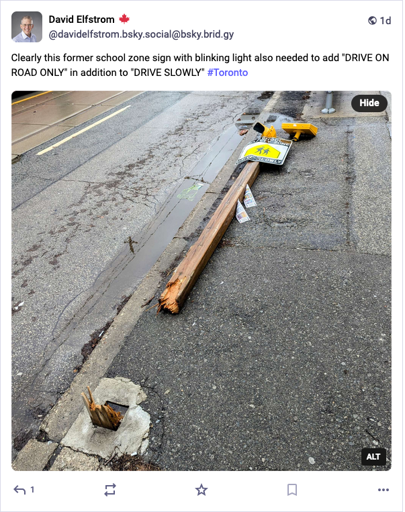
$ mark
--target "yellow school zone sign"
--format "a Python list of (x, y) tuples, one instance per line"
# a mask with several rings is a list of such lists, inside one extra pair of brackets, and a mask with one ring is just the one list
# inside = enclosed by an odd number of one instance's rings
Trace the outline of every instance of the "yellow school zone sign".
[(262, 155), (271, 158), (278, 158), (280, 154), (280, 151), (279, 151), (274, 147), (269, 144), (260, 144), (249, 148), (245, 153), (244, 156), (251, 155)]
[(292, 142), (288, 140), (273, 138), (261, 138), (259, 142), (254, 142), (246, 146), (241, 153), (237, 163), (248, 161), (257, 161), (277, 165), (282, 165), (290, 149)]

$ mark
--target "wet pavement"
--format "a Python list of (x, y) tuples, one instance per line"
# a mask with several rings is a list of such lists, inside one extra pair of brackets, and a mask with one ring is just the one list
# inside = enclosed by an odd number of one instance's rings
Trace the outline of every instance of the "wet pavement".
[(33, 148), (101, 114), (139, 94), (141, 92), (111, 91), (37, 91), (16, 97), (12, 104), (12, 156), (13, 160)]
[(103, 114), (24, 154), (13, 167), (13, 306), (25, 302), (13, 315), (13, 415), (14, 449), (19, 450), (38, 430), (39, 423), (71, 382), (83, 362), (82, 348), (108, 325), (165, 248), (241, 140), (233, 122), (249, 104), (265, 105), (268, 99), (258, 100), (258, 93), (217, 93), (158, 92), (142, 94), (113, 109), (108, 114), (130, 106), (116, 116), (42, 155), (38, 155), (42, 150), (103, 118)]

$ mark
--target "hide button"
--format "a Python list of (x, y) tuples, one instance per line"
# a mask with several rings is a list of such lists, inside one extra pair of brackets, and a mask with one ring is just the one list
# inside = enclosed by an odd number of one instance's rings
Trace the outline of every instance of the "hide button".
[(352, 100), (351, 104), (353, 109), (357, 112), (381, 112), (386, 110), (388, 103), (387, 99), (381, 95), (356, 95)]

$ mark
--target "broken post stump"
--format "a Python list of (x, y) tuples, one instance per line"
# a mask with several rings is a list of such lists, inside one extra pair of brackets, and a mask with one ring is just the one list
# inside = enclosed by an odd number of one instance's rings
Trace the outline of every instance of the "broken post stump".
[(158, 311), (167, 310), (174, 314), (178, 313), (180, 309), (201, 273), (205, 267), (232, 220), (235, 214), (237, 201), (242, 199), (245, 193), (246, 185), (251, 187), (259, 173), (259, 162), (248, 162), (235, 181), (235, 182), (229, 190), (200, 236), (197, 242), (191, 247), (183, 260), (176, 269), (158, 301), (159, 306)]
[(113, 409), (107, 404), (103, 405), (99, 405), (95, 403), (93, 396), (89, 387), (87, 389), (89, 394), (90, 402), (85, 393), (81, 393), (84, 402), (93, 424), (94, 425), (106, 428), (116, 431), (123, 417), (121, 413), (117, 412)]

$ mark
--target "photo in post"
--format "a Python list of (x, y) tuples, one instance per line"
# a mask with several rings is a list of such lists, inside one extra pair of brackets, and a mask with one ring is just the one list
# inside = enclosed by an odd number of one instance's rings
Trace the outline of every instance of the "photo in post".
[[(13, 225), (12, 229), (13, 467), (16, 471), (328, 471), (385, 471), (391, 469), (391, 98), (389, 92), (309, 91), (162, 91), (23, 91), (12, 94)], [(235, 218), (237, 201), (242, 202), (249, 200), (248, 222), (240, 223)], [(382, 96), (387, 102), (366, 113), (352, 107)], [(297, 484), (288, 484), (288, 494), (297, 495)]]

